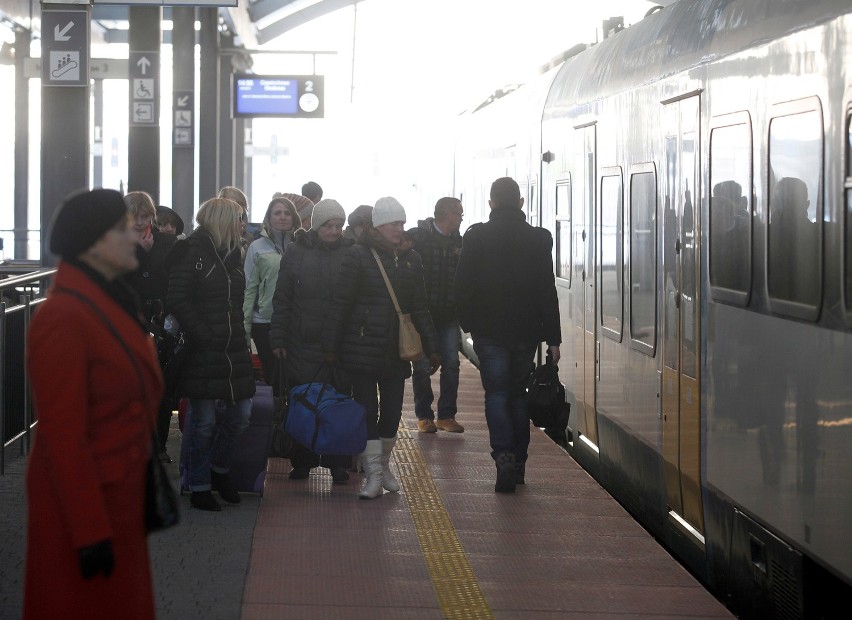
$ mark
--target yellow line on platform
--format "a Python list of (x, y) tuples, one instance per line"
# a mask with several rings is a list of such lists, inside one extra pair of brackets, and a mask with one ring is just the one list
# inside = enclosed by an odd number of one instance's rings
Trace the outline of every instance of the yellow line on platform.
[(427, 464), (419, 447), (408, 429), (400, 425), (394, 456), (401, 474), (399, 478), (415, 525), (418, 538), (444, 617), (450, 619), (494, 619), (493, 614), (483, 595), (433, 480)]

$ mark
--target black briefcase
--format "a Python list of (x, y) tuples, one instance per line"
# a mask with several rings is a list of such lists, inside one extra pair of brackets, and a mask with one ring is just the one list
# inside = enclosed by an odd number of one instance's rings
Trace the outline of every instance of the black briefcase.
[(538, 364), (529, 377), (526, 390), (527, 396), (528, 414), (534, 425), (540, 428), (564, 429), (567, 425), (568, 419), (565, 387), (560, 381), (558, 375), (558, 367), (552, 362), (549, 350), (544, 364)]

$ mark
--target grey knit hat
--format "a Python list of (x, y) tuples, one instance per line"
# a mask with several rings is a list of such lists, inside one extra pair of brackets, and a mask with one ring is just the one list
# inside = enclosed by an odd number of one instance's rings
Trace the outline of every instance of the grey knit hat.
[(311, 230), (318, 230), (324, 224), (330, 220), (335, 219), (339, 219), (345, 222), (346, 216), (344, 209), (336, 200), (330, 199), (323, 199), (314, 206), (311, 219)]
[(398, 200), (392, 197), (383, 197), (378, 199), (372, 211), (372, 225), (375, 227), (394, 222), (406, 222), (406, 214), (403, 207)]

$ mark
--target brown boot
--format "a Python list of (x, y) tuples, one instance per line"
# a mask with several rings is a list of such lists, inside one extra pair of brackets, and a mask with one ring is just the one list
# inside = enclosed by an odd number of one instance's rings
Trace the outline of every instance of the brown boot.
[(437, 429), (453, 433), (463, 433), (465, 429), (462, 425), (457, 422), (454, 418), (449, 418), (445, 419), (438, 419), (435, 424)]

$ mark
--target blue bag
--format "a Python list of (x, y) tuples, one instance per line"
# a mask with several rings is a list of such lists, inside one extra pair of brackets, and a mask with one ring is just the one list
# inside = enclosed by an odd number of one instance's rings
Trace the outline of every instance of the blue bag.
[(367, 438), (366, 409), (350, 397), (336, 391), (332, 385), (324, 382), (314, 382), (294, 387), (290, 392), (289, 411), (286, 421), (285, 430), (294, 440), (317, 454), (333, 455), (340, 454), (359, 454), (365, 450)]

